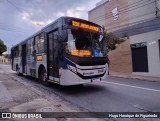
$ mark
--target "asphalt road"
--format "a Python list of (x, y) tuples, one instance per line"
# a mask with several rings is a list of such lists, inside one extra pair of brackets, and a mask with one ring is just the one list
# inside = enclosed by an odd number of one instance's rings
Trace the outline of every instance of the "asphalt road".
[[(95, 82), (90, 84), (86, 84), (83, 86), (73, 86), (65, 87), (57, 85), (51, 85), (51, 87), (45, 87), (40, 84), (37, 80), (32, 78), (21, 76), (22, 77), (18, 77), (19, 78), (28, 83), (32, 83), (34, 85), (38, 88), (45, 88), (46, 90), (51, 91), (62, 98), (78, 106), (94, 112), (149, 112), (160, 112), (160, 82), (155, 82), (147, 81), (132, 79), (128, 79), (113, 77), (108, 77), (107, 79), (100, 82)], [(160, 119), (113, 119), (116, 121), (137, 121), (135, 120), (142, 121), (160, 121)], [(0, 70), (3, 69), (7, 74), (12, 75), (17, 77), (18, 76), (15, 73), (10, 70), (10, 66), (4, 66), (0, 65)]]

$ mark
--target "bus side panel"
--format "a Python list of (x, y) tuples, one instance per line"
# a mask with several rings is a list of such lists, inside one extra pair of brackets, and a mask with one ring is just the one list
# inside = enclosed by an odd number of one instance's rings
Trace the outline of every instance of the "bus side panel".
[(22, 73), (23, 73), (22, 68), (22, 57), (19, 57), (20, 63), (19, 61), (18, 67), (19, 65), (19, 72)]
[(91, 82), (91, 79), (87, 79), (85, 80), (81, 79), (78, 75), (77, 77), (77, 74), (76, 74), (71, 71), (67, 69), (62, 70), (64, 69), (61, 70), (60, 85), (75, 85), (89, 83)]
[(16, 66), (18, 62), (18, 57), (14, 58), (13, 59), (13, 70), (16, 71)]
[(30, 70), (32, 65), (31, 64), (32, 59), (32, 55), (27, 55), (26, 59), (27, 61), (26, 67), (27, 71), (26, 70), (27, 74), (27, 75), (31, 76)]
[[(47, 71), (47, 69), (46, 54), (44, 53), (40, 53), (42, 54), (28, 55), (26, 59), (27, 59), (26, 69), (27, 75), (38, 78), (38, 70), (40, 65), (43, 65)], [(38, 56), (42, 56), (42, 60), (38, 60)], [(22, 71), (22, 66), (20, 71), (21, 73)]]

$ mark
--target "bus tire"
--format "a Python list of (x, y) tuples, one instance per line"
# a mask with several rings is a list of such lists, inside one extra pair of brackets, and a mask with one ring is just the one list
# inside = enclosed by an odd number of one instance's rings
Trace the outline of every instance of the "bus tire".
[(43, 69), (40, 71), (39, 79), (42, 84), (46, 86), (49, 86), (48, 78), (47, 77), (47, 73), (45, 68), (41, 68)]
[(16, 72), (19, 77), (21, 74), (19, 71), (19, 67), (20, 66), (16, 65)]

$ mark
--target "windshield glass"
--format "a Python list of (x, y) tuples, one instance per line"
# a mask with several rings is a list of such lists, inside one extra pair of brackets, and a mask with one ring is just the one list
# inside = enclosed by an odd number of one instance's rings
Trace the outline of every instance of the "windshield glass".
[(66, 43), (66, 52), (72, 55), (84, 57), (84, 56), (87, 57), (102, 57), (106, 56), (106, 46), (104, 36), (99, 34), (100, 33), (95, 33), (87, 31), (85, 31), (80, 29), (76, 30), (78, 29), (68, 29), (68, 41)]

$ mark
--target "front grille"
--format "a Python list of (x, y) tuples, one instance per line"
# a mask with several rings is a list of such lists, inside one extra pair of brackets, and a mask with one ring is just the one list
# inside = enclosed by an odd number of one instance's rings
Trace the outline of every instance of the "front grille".
[(81, 77), (83, 79), (89, 79), (98, 78), (104, 76), (104, 75), (106, 72), (106, 70), (103, 74), (90, 76), (84, 76), (79, 73), (77, 73), (79, 77)]

